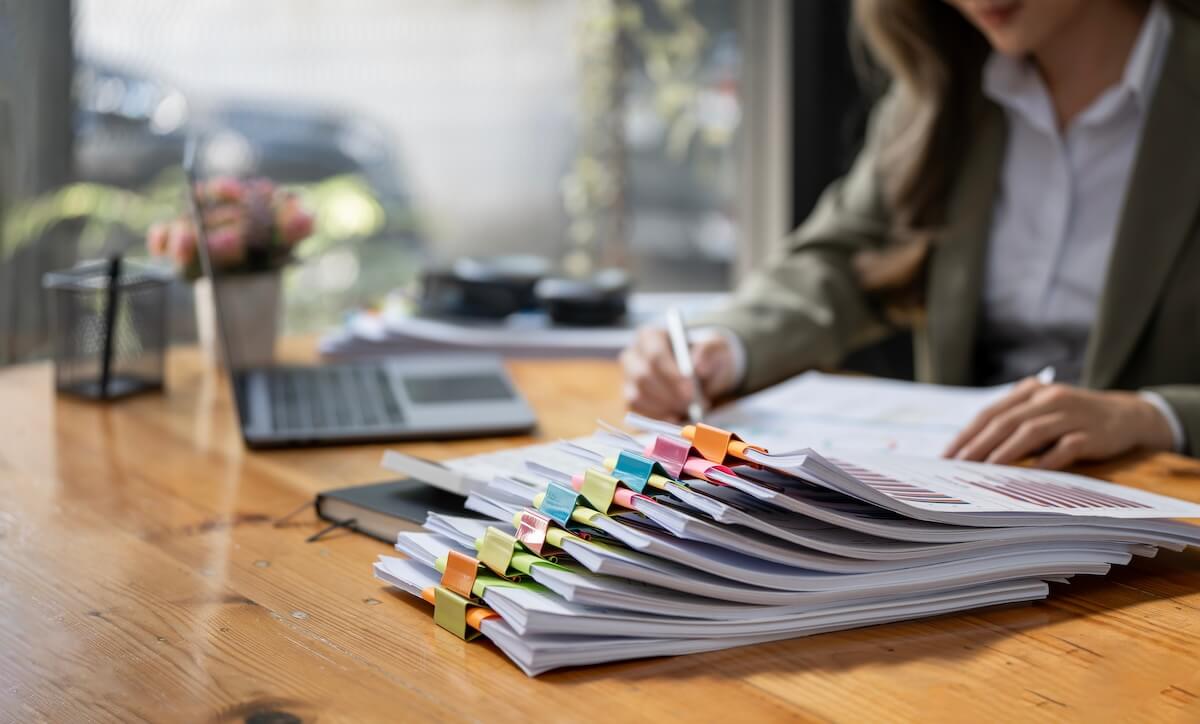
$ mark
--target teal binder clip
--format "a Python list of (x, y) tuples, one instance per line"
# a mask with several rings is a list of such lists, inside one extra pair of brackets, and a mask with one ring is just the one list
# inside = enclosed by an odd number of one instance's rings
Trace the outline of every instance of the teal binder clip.
[(622, 451), (619, 455), (611, 474), (624, 484), (639, 493), (644, 493), (652, 475), (659, 475), (670, 478), (665, 468), (655, 461), (638, 454), (626, 451)]
[(566, 528), (571, 521), (571, 517), (580, 496), (575, 490), (554, 482), (549, 482), (542, 501), (538, 509), (542, 513)]

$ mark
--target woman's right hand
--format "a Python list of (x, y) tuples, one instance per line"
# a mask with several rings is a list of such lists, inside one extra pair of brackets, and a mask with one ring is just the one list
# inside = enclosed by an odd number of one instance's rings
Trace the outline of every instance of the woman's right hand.
[[(682, 375), (675, 361), (667, 332), (661, 328), (648, 326), (638, 330), (633, 344), (622, 352), (620, 359), (624, 375), (624, 395), (629, 408), (633, 411), (653, 418), (674, 421), (682, 420), (693, 397), (692, 382)], [(730, 341), (725, 334), (702, 335), (691, 346), (692, 363), (706, 403), (716, 400), (732, 392), (737, 384), (735, 354)]]

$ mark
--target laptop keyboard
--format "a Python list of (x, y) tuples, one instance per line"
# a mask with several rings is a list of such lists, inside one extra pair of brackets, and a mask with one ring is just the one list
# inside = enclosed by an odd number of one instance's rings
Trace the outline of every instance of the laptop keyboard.
[(273, 427), (277, 431), (388, 427), (394, 427), (404, 422), (404, 415), (394, 395), (389, 377), (382, 367), (362, 365), (347, 365), (313, 368), (286, 368), (271, 370), (268, 376)]

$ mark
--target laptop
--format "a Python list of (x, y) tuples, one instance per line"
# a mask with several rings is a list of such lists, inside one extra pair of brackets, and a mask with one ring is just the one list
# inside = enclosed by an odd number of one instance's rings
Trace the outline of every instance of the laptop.
[(194, 193), (197, 177), (195, 167), (196, 141), (189, 141), (183, 162), (188, 182), (188, 205), (197, 229), (199, 259), (204, 273), (212, 282), (216, 325), (245, 443), (250, 448), (290, 447), (368, 442), (518, 434), (531, 430), (537, 422), (533, 412), (515, 388), (498, 356), (448, 353), (413, 355), (370, 361), (312, 366), (274, 365), (235, 367), (235, 361), (244, 359), (233, 346), (239, 336), (231, 331), (221, 291), (222, 272), (213, 265), (208, 249), (207, 235)]

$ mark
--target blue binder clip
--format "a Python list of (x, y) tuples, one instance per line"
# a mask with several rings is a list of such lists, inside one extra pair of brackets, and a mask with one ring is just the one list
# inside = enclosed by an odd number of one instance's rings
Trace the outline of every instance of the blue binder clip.
[(580, 496), (575, 490), (551, 481), (548, 485), (538, 510), (565, 528), (568, 526)]
[(666, 469), (655, 461), (638, 454), (622, 450), (618, 457), (612, 471), (612, 475), (624, 484), (639, 493), (644, 493), (645, 489), (649, 483), (652, 475), (659, 475), (669, 478)]

